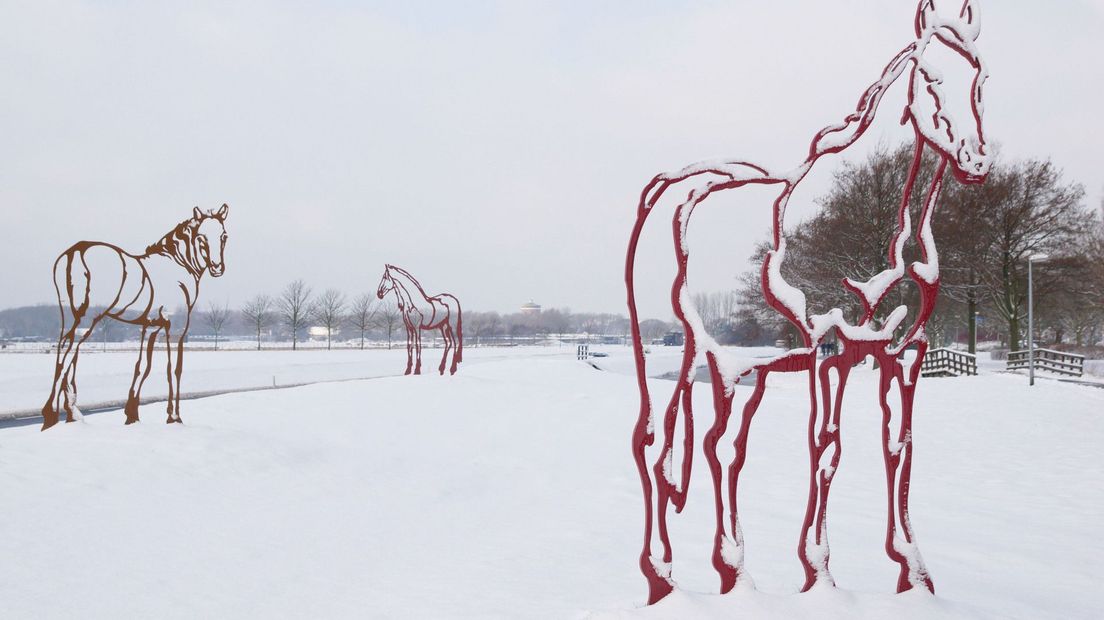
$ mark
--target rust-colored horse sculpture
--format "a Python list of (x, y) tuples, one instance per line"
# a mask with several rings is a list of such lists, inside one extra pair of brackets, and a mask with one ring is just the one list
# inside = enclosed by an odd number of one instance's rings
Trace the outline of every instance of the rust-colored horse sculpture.
[[(76, 372), (80, 346), (90, 335), (97, 324), (106, 317), (141, 327), (140, 350), (125, 407), (126, 424), (137, 422), (141, 387), (150, 372), (155, 344), (160, 334), (164, 333), (168, 358), (168, 423), (180, 422), (180, 380), (183, 368), (183, 349), (192, 310), (198, 298), (200, 282), (205, 272), (216, 278), (225, 273), (224, 252), (227, 236), (224, 224), (229, 207), (224, 204), (218, 211), (205, 213), (196, 206), (191, 216), (137, 256), (108, 243), (83, 241), (74, 245), (60, 255), (54, 265), (54, 278), (61, 314), (61, 333), (58, 342), (54, 377), (50, 396), (43, 409), (43, 431), (59, 422), (59, 411), (65, 411), (67, 423), (78, 417)], [(183, 316), (173, 315), (174, 311), (183, 308)]]
[[(686, 502), (694, 447), (691, 403), (694, 369), (699, 362), (707, 364), (712, 382), (714, 422), (704, 438), (703, 449), (712, 477), (716, 524), (712, 562), (725, 593), (741, 582), (752, 584), (743, 564), (744, 543), (737, 512), (737, 487), (744, 461), (750, 424), (765, 391), (768, 373), (806, 372), (810, 397), (809, 435), (810, 481), (807, 508), (797, 552), (805, 573), (805, 588), (834, 583), (828, 567), (827, 504), (830, 486), (840, 460), (840, 409), (849, 371), (855, 363), (873, 355), (879, 366), (878, 402), (883, 413), (882, 445), (888, 494), (885, 550), (899, 568), (897, 591), (919, 587), (935, 591), (913, 536), (908, 507), (912, 450), (911, 417), (917, 379), (927, 343), (924, 327), (935, 305), (939, 284), (939, 262), (930, 224), (945, 173), (950, 171), (963, 183), (982, 183), (992, 165), (982, 128), (983, 86), (988, 74), (975, 43), (980, 33), (976, 1), (966, 0), (956, 16), (936, 14), (934, 0), (920, 0), (915, 17), (915, 38), (890, 60), (879, 79), (864, 90), (854, 111), (814, 136), (802, 162), (793, 169), (776, 171), (741, 159), (705, 162), (655, 177), (642, 191), (628, 251), (625, 273), (640, 398), (639, 415), (631, 442), (645, 498), (645, 539), (639, 562), (649, 586), (649, 604), (673, 591), (671, 542), (666, 524), (670, 505), (679, 513)], [(857, 324), (848, 324), (839, 308), (820, 315), (807, 312), (805, 293), (785, 280), (780, 269), (786, 255), (785, 210), (791, 195), (821, 157), (843, 151), (857, 141), (871, 125), (885, 91), (907, 73), (908, 102), (901, 122), (911, 124), (915, 140), (914, 157), (893, 226), (895, 230), (888, 256), (889, 268), (864, 282), (847, 279), (841, 284), (860, 299), (865, 312)], [(801, 346), (768, 360), (736, 359), (706, 333), (687, 287), (687, 232), (693, 210), (714, 193), (753, 185), (769, 185), (780, 190), (773, 204), (773, 239), (760, 269), (764, 301), (790, 323), (802, 337)], [(685, 328), (686, 342), (679, 379), (657, 417), (652, 409), (633, 283), (635, 253), (644, 223), (665, 191), (683, 183), (693, 184), (677, 208), (671, 226), (678, 265), (671, 297), (674, 312)], [(960, 124), (948, 116), (941, 72), (924, 53), (938, 46), (950, 50), (972, 70), (972, 82), (963, 89), (973, 116)], [(735, 459), (724, 468), (716, 450), (727, 430), (736, 393), (732, 386), (751, 372), (757, 373), (755, 387), (743, 407), (734, 443)], [(908, 202), (926, 149), (939, 158), (914, 234)], [(901, 306), (875, 320), (879, 306), (908, 275), (921, 294), (911, 325), (906, 325), (907, 307)], [(816, 366), (816, 346), (833, 331), (843, 349)], [(674, 438), (679, 414), (683, 416), (682, 464), (673, 463)], [(904, 259), (904, 244), (914, 235), (921, 259), (908, 265)], [(659, 435), (662, 441), (657, 459), (649, 465), (644, 452)], [(888, 397), (894, 382), (901, 400), (895, 416)], [(833, 396), (829, 373), (835, 370), (837, 385)], [(915, 358), (905, 358), (909, 347), (917, 350)]]
[(461, 307), (457, 297), (446, 293), (428, 296), (418, 281), (409, 272), (387, 263), (377, 291), (377, 297), (382, 300), (388, 292), (394, 292), (399, 310), (402, 315), (407, 334), (407, 348), (408, 358), (405, 374), (421, 374), (421, 330), (440, 330), (444, 345), (444, 351), (439, 367), (440, 374), (444, 374), (450, 351), (453, 355), (449, 374), (455, 374), (458, 365), (462, 360), (463, 343)]

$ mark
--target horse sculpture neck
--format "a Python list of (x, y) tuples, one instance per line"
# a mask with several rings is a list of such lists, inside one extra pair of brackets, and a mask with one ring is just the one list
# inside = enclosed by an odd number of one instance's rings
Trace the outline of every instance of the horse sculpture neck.
[(179, 224), (154, 244), (148, 246), (142, 258), (158, 255), (169, 257), (191, 274), (198, 283), (204, 273), (204, 268), (200, 263), (195, 249), (194, 238), (199, 222), (194, 218), (189, 218)]
[(425, 299), (426, 296), (418, 283), (410, 274), (399, 268), (395, 267), (388, 267), (388, 274), (393, 284), (393, 289), (396, 295), (399, 299), (401, 305), (405, 304), (409, 308), (416, 308), (416, 304), (406, 284), (412, 285)]
[[(887, 63), (879, 79), (866, 88), (860, 97), (854, 111), (848, 115), (839, 123), (827, 126), (818, 132), (811, 141), (806, 158), (802, 163), (776, 179), (788, 186), (776, 204), (774, 234), (775, 248), (779, 246), (788, 198), (792, 191), (805, 177), (820, 158), (826, 155), (838, 153), (848, 148), (863, 136), (874, 120), (882, 98), (886, 92), (901, 76), (910, 64), (916, 65), (925, 46), (923, 38), (906, 46)], [(918, 129), (915, 136), (920, 140)]]

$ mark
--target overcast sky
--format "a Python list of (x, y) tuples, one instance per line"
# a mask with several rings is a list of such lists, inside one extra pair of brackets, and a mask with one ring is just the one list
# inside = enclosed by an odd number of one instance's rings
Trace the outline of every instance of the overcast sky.
[[(203, 283), (201, 300), (235, 303), (302, 277), (317, 290), (374, 291), (385, 261), (417, 273), (429, 291), (454, 291), (469, 309), (513, 310), (526, 301), (581, 310), (624, 312), (623, 253), (640, 189), (654, 174), (702, 159), (739, 156), (784, 170), (800, 162), (814, 132), (846, 115), (889, 59), (912, 39), (913, 0), (525, 2), (69, 2), (0, 0), (0, 263), (0, 307), (54, 301), (50, 267), (57, 254), (79, 239), (111, 241), (137, 253), (188, 216), (193, 206), (231, 205), (226, 276)], [(1104, 134), (1104, 0), (992, 0), (981, 3), (981, 50), (990, 67), (985, 130), (1005, 158), (1048, 156), (1088, 190), (1087, 203), (1099, 206), (1104, 180), (1100, 142)], [(767, 228), (771, 196), (753, 193), (719, 200), (694, 228), (703, 246), (691, 283), (712, 291), (732, 285)], [(657, 302), (645, 312), (664, 318), (670, 256), (668, 217), (656, 220), (642, 285)], [(878, 123), (848, 157), (900, 139), (901, 88), (884, 103)], [(825, 160), (795, 199), (791, 216), (806, 217), (840, 161)]]

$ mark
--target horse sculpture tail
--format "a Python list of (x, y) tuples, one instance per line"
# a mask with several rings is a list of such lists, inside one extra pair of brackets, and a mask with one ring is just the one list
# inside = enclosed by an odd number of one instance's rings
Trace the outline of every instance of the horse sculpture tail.
[(463, 344), (462, 321), (462, 310), (459, 302), (457, 299), (456, 306), (456, 347), (454, 355), (455, 361), (460, 364), (463, 360)]
[[(631, 233), (626, 257), (625, 278), (630, 325), (633, 344), (634, 360), (637, 370), (638, 387), (640, 395), (640, 406), (637, 429), (633, 437), (634, 454), (639, 449), (638, 464), (644, 473), (643, 454), (643, 447), (652, 445), (654, 438), (653, 426), (650, 422), (651, 412), (650, 396), (645, 375), (645, 356), (640, 330), (640, 319), (635, 297), (634, 279), (635, 259), (637, 248), (643, 228), (652, 209), (667, 187), (657, 176), (643, 189), (638, 206), (636, 221)], [(645, 489), (646, 496), (651, 492)]]

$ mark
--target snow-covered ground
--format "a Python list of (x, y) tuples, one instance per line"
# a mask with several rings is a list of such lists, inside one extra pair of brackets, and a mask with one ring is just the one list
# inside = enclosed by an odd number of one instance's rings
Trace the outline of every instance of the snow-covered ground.
[[(911, 509), (918, 540), (940, 596), (892, 595), (897, 570), (883, 552), (885, 486), (872, 372), (862, 367), (853, 373), (844, 412), (842, 466), (833, 484), (830, 530), (833, 573), (841, 590), (795, 595), (803, 576), (795, 554), (807, 486), (806, 387), (801, 377), (774, 375), (752, 432), (740, 499), (749, 568), (759, 590), (718, 597), (709, 558), (712, 524), (708, 477), (699, 458), (686, 511), (672, 517), (676, 578), (684, 589), (655, 607), (640, 610), (646, 587), (635, 566), (642, 535), (642, 499), (628, 444), (638, 404), (626, 348), (611, 347), (602, 373), (564, 350), (473, 350), (457, 376), (391, 377), (204, 398), (185, 403), (183, 426), (161, 424), (163, 404), (142, 407), (143, 423), (126, 427), (121, 413), (103, 413), (41, 433), (34, 427), (0, 428), (0, 618), (240, 617), (507, 618), (640, 617), (885, 617), (1092, 618), (1104, 617), (1104, 559), (1096, 525), (1103, 510), (1104, 390), (1047, 381), (1028, 388), (1023, 377), (1001, 374), (923, 381), (918, 391)], [(0, 396), (38, 402), (42, 381), (25, 366), (5, 366)], [(228, 374), (247, 374), (256, 365), (293, 366), (240, 353), (219, 353)], [(209, 389), (196, 353), (184, 388)], [(699, 436), (708, 423), (708, 390), (696, 390)], [(656, 380), (652, 397), (663, 398), (673, 383)], [(670, 364), (678, 351), (661, 349), (652, 355)], [(366, 377), (375, 373), (367, 357), (355, 364)], [(378, 362), (389, 375), (401, 357)], [(82, 399), (95, 379), (82, 377)]]
[[(356, 349), (254, 350), (243, 349), (215, 350), (186, 350), (184, 360), (186, 370), (182, 382), (183, 393), (205, 392), (377, 377), (403, 374), (406, 362), (405, 346), (399, 345), (390, 350), (377, 348), (361, 350)], [(49, 394), (55, 360), (55, 354), (42, 350), (38, 352), (0, 354), (0, 417), (8, 413), (40, 410)], [(138, 356), (137, 350), (99, 350), (96, 346), (82, 350), (78, 364), (79, 402), (85, 407), (125, 400)], [(466, 348), (464, 352), (465, 365), (504, 359), (510, 356), (574, 356), (575, 349), (566, 345), (561, 347), (517, 348)], [(167, 360), (165, 351), (155, 351), (153, 368), (143, 387), (143, 398), (164, 397), (167, 392), (166, 370)], [(423, 348), (423, 372), (436, 372), (441, 357), (442, 349)]]

